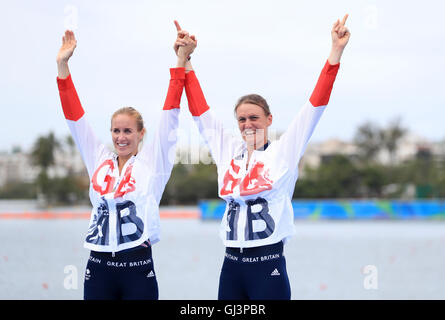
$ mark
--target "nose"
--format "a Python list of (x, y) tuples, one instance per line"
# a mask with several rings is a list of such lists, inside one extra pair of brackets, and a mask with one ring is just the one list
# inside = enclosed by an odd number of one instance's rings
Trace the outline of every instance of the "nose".
[(120, 141), (123, 140), (124, 136), (124, 134), (122, 133), (120, 133), (116, 135), (115, 138), (116, 141)]
[(246, 120), (244, 124), (244, 128), (247, 129), (251, 129), (253, 127), (252, 124), (251, 120), (247, 119)]

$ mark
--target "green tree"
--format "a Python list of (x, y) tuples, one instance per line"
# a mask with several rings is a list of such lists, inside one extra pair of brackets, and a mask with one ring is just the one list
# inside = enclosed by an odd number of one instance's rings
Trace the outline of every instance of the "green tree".
[(60, 146), (59, 142), (54, 135), (52, 131), (46, 136), (40, 136), (34, 144), (31, 152), (31, 156), (33, 163), (41, 168), (41, 170), (46, 172), (51, 165), (54, 165), (55, 161), (55, 152)]
[(386, 168), (384, 166), (377, 164), (367, 164), (358, 168), (360, 179), (360, 184), (359, 188), (361, 197), (372, 198), (383, 197), (383, 188), (388, 182), (386, 178), (387, 176)]
[(42, 195), (46, 198), (47, 203), (51, 202), (53, 199), (51, 190), (52, 186), (51, 182), (48, 176), (48, 171), (49, 167), (55, 164), (55, 152), (60, 146), (59, 142), (54, 135), (52, 131), (46, 136), (40, 136), (36, 141), (33, 146), (31, 153), (31, 157), (33, 164), (40, 168), (40, 172), (36, 180), (37, 192)]
[(307, 168), (305, 174), (305, 178), (297, 181), (294, 191), (294, 198), (341, 198), (360, 197), (359, 189), (361, 176), (359, 171), (352, 161), (352, 160), (345, 156), (338, 154), (324, 159), (318, 168)]
[(174, 166), (170, 179), (165, 188), (161, 202), (162, 205), (171, 204), (169, 205), (185, 204), (196, 205), (199, 200), (204, 199), (213, 199), (218, 198), (218, 188), (216, 166), (203, 164), (190, 165), (178, 164)]
[(386, 129), (381, 129), (381, 140), (384, 148), (388, 151), (390, 158), (390, 163), (393, 164), (395, 163), (395, 155), (398, 148), (400, 142), (407, 132), (407, 129), (402, 126), (400, 118), (396, 118), (390, 123)]
[(357, 146), (359, 150), (359, 156), (363, 162), (372, 162), (376, 160), (376, 157), (382, 148), (382, 142), (381, 129), (377, 125), (370, 122), (366, 122), (358, 127), (354, 137), (354, 142)]

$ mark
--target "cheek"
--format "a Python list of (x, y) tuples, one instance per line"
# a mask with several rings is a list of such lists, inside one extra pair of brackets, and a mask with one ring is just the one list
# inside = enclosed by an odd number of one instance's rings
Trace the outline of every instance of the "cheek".
[(261, 126), (261, 129), (267, 130), (267, 129), (269, 125), (269, 123), (267, 119), (264, 119), (264, 121), (263, 119), (259, 125), (260, 128)]
[(141, 142), (142, 136), (141, 134), (135, 134), (131, 139), (133, 146), (133, 147), (137, 148), (139, 143)]

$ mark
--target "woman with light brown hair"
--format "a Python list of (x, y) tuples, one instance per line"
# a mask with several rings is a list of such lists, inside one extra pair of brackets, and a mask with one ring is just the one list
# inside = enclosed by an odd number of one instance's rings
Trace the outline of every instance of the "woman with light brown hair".
[[(337, 73), (343, 51), (350, 38), (350, 33), (345, 24), (348, 14), (343, 19), (335, 22), (331, 30), (332, 48), (311, 97), (295, 115), (285, 133), (276, 141), (268, 141), (268, 130), (273, 118), (266, 100), (257, 94), (250, 94), (240, 98), (235, 107), (235, 116), (242, 139), (233, 136), (225, 131), (219, 119), (213, 116), (204, 96), (190, 61), (186, 62), (185, 88), (190, 111), (209, 148), (217, 167), (219, 196), (226, 202), (226, 209), (221, 223), (220, 236), (226, 248), (225, 257), (220, 276), (218, 295), (218, 299), (290, 299), (291, 293), (283, 250), (284, 246), (295, 233), (293, 212), (291, 202), (296, 181), (298, 177), (298, 164), (310, 138), (328, 102)], [(190, 35), (175, 22), (177, 30), (175, 50), (196, 43), (196, 38)]]

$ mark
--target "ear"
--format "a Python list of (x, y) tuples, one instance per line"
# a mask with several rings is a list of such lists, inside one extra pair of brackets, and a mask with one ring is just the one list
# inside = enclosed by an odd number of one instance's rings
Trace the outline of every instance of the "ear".
[(273, 118), (272, 114), (269, 114), (267, 117), (268, 125), (269, 127), (272, 123)]
[(143, 128), (140, 133), (141, 137), (140, 135), (141, 139), (139, 140), (142, 140), (143, 139), (146, 132), (146, 130), (147, 129)]

